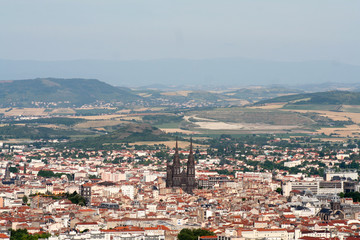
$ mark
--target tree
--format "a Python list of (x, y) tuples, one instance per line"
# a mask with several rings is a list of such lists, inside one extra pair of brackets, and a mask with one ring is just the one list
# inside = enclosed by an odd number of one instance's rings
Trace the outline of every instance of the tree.
[(340, 163), (339, 167), (342, 168), (346, 168), (347, 166), (345, 162), (344, 161)]
[(39, 171), (37, 176), (39, 176), (47, 178), (55, 177), (55, 175), (53, 171), (49, 170), (41, 170)]
[(282, 187), (281, 189), (280, 187), (276, 189), (276, 192), (280, 194), (282, 194)]
[(26, 205), (28, 201), (28, 198), (25, 194), (22, 199), (23, 203)]
[(206, 236), (214, 236), (216, 235), (212, 232), (205, 229), (200, 229), (202, 228), (196, 229), (191, 229), (183, 228), (178, 235), (178, 239), (181, 240), (196, 240), (199, 238), (197, 237)]
[(67, 193), (66, 192), (66, 197), (74, 204), (79, 204), (77, 205), (85, 206), (86, 204), (86, 199), (82, 196), (78, 194), (77, 194), (76, 190), (75, 192), (71, 194)]
[(156, 152), (155, 155), (157, 158), (162, 159), (168, 159), (170, 157), (168, 153), (164, 151), (159, 151), (161, 152)]
[(19, 169), (18, 171), (18, 168), (14, 167), (9, 167), (9, 171), (13, 173), (18, 173)]
[(354, 202), (360, 202), (360, 193), (358, 192), (347, 192), (345, 193), (341, 193), (338, 195), (342, 198), (352, 198)]
[(16, 230), (10, 229), (10, 231), (11, 235), (10, 240), (32, 240), (45, 239), (50, 237), (51, 235), (48, 233), (40, 233), (42, 234), (37, 233), (32, 235), (28, 233), (27, 229), (20, 229)]
[(229, 165), (232, 163), (227, 159), (223, 157), (220, 159), (219, 165), (222, 166), (226, 164)]
[(196, 237), (195, 237), (192, 231), (193, 230), (187, 229), (182, 229), (178, 235), (178, 239), (181, 240), (195, 240), (198, 238)]

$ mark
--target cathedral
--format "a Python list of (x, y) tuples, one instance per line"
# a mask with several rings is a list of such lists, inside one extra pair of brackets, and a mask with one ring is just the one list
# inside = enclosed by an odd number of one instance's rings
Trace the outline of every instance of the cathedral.
[(194, 188), (196, 188), (195, 173), (195, 161), (193, 153), (192, 143), (191, 139), (190, 146), (190, 152), (188, 157), (187, 166), (188, 167), (181, 170), (181, 167), (178, 149), (178, 143), (176, 139), (176, 147), (175, 152), (173, 158), (173, 164), (171, 164), (168, 160), (167, 164), (167, 168), (166, 185), (167, 188), (177, 188), (175, 187), (181, 188), (186, 192), (191, 194), (192, 193)]
[(2, 182), (4, 185), (8, 185), (15, 184), (16, 181), (14, 181), (18, 179), (12, 178), (10, 176), (10, 169), (11, 165), (9, 162), (6, 167), (4, 179), (3, 177)]

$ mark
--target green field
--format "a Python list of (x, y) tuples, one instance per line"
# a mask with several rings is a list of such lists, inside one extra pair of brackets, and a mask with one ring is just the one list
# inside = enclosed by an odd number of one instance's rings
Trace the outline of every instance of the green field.
[(156, 127), (162, 129), (160, 128), (175, 129), (179, 128), (179, 126), (181, 122), (180, 120), (179, 122), (175, 122), (165, 123), (157, 125), (153, 125)]
[(295, 104), (287, 104), (283, 106), (283, 109), (300, 110), (316, 110), (333, 111), (338, 111), (340, 108), (341, 110), (341, 105), (331, 105), (313, 104), (303, 104), (299, 105)]
[(278, 110), (251, 109), (241, 108), (229, 108), (227, 109), (216, 109), (209, 111), (205, 111), (189, 113), (189, 115), (193, 114), (197, 117), (215, 120), (223, 122), (240, 123), (258, 123), (262, 124), (279, 125), (312, 125), (314, 122), (309, 118), (298, 113)]
[(345, 107), (344, 106), (343, 111), (353, 113), (360, 113), (360, 106), (354, 106), (352, 107)]

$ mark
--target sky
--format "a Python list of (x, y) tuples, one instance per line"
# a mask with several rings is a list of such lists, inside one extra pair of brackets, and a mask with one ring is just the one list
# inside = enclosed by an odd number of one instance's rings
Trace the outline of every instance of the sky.
[(17, 60), (70, 60), (87, 59), (112, 60), (190, 59), (231, 58), (243, 58), (285, 61), (327, 60), (360, 65), (360, 0), (233, 0), (71, 0), (0, 0), (0, 59)]

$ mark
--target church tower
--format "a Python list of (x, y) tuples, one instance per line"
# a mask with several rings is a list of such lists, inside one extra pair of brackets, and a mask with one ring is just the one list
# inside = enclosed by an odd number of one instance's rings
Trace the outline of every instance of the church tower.
[[(167, 165), (166, 172), (167, 172), (166, 179), (166, 187), (169, 188), (173, 186), (173, 174), (172, 169), (171, 160), (167, 160)], [(177, 138), (176, 140), (176, 149), (177, 147)]]
[(178, 148), (178, 142), (176, 138), (176, 147), (173, 160), (172, 173), (172, 187), (181, 187), (181, 167), (179, 155)]
[(4, 180), (9, 181), (11, 179), (10, 174), (10, 166), (11, 166), (9, 162), (6, 167), (5, 173)]
[(175, 152), (173, 158), (173, 164), (169, 161), (167, 161), (167, 166), (166, 170), (167, 174), (166, 179), (166, 187), (169, 188), (175, 187), (176, 188), (182, 188), (186, 192), (191, 194), (194, 188), (196, 188), (195, 173), (195, 161), (193, 151), (192, 140), (191, 138), (190, 145), (190, 150), (188, 158), (187, 166), (186, 170), (185, 167), (181, 172), (181, 166), (178, 148), (178, 142), (176, 138), (176, 145)]
[(167, 188), (172, 187), (173, 183), (172, 182), (172, 170), (171, 161), (169, 160), (167, 160), (167, 164), (166, 173), (167, 173), (166, 178), (166, 186)]
[(188, 158), (187, 167), (187, 183), (186, 192), (191, 193), (196, 186), (195, 177), (195, 161), (193, 152), (192, 139), (190, 139), (190, 150)]

